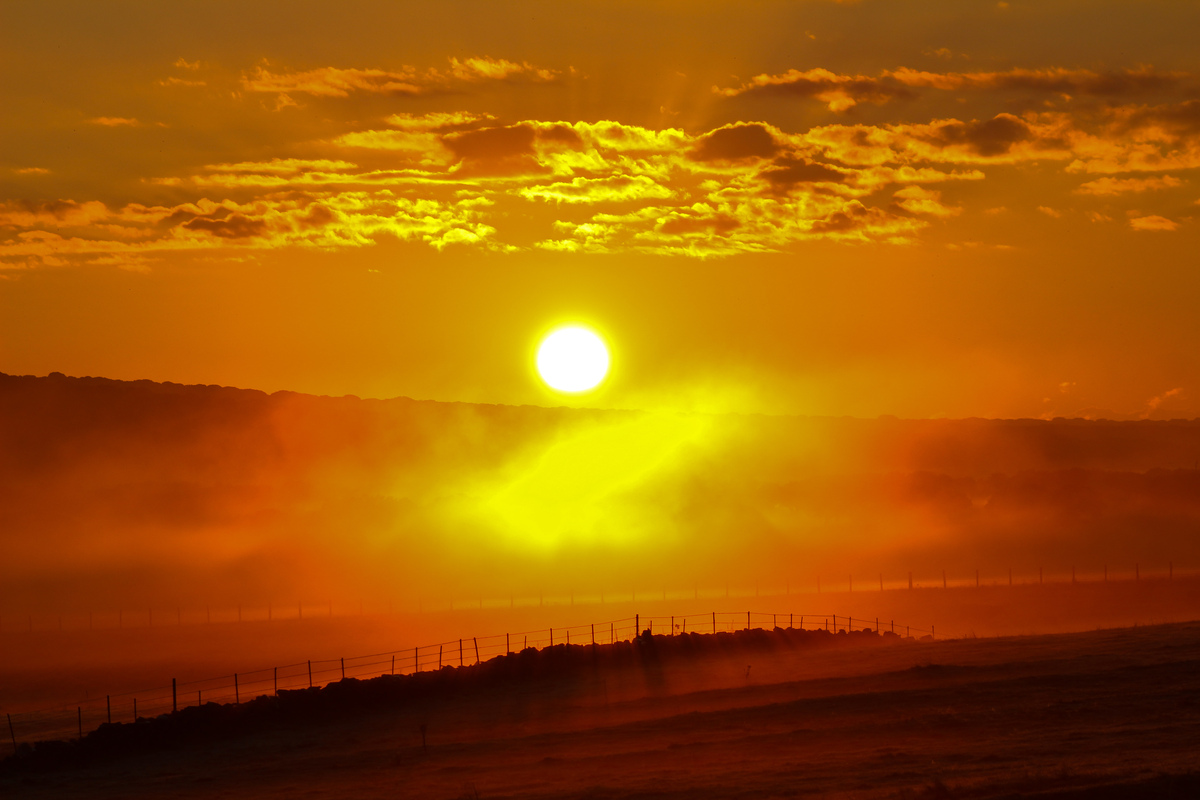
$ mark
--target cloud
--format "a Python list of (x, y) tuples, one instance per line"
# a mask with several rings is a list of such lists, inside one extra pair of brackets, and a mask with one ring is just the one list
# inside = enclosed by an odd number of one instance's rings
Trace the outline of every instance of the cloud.
[(461, 111), (451, 112), (432, 112), (420, 115), (402, 113), (390, 115), (385, 121), (391, 126), (401, 131), (422, 133), (431, 132), (447, 132), (475, 128), (483, 124), (494, 122), (497, 118), (492, 114)]
[(824, 183), (845, 183), (849, 175), (830, 165), (813, 161), (807, 158), (786, 155), (775, 159), (770, 168), (763, 170), (761, 174), (771, 186), (773, 191), (780, 193), (786, 193), (797, 186)]
[(369, 93), (395, 95), (416, 95), (448, 89), (457, 84), (522, 80), (534, 82), (556, 81), (560, 72), (523, 62), (515, 62), (487, 57), (471, 57), (463, 59), (451, 58), (449, 70), (441, 71), (433, 68), (422, 70), (406, 65), (396, 69), (323, 67), (300, 71), (273, 71), (261, 65), (242, 77), (241, 84), (246, 91), (284, 95), (307, 94), (312, 96), (342, 98), (355, 93)]
[(1149, 216), (1134, 217), (1130, 219), (1130, 226), (1137, 231), (1175, 231), (1178, 227), (1178, 223), (1159, 215), (1147, 215)]
[(353, 191), (312, 193), (287, 192), (263, 195), (248, 202), (202, 200), (171, 206), (146, 206), (134, 203), (115, 210), (97, 201), (82, 203), (63, 201), (36, 205), (0, 204), (0, 232), (9, 231), (9, 238), (0, 237), (0, 263), (61, 264), (69, 260), (80, 263), (108, 263), (101, 258), (143, 258), (167, 251), (207, 250), (228, 248), (271, 249), (289, 246), (346, 247), (371, 246), (379, 236), (391, 236), (408, 241), (422, 241), (437, 249), (464, 243), (488, 249), (510, 249), (494, 240), (495, 228), (479, 220), (490, 201), (482, 197), (447, 201), (395, 197), (385, 190), (380, 192)]
[(200, 80), (193, 80), (185, 79), (174, 76), (172, 76), (156, 81), (157, 85), (166, 86), (183, 86), (192, 87), (207, 86), (206, 81)]
[(15, 174), (26, 175), (45, 175), (51, 172), (49, 169), (40, 167), (27, 167), (25, 168), (17, 168), (13, 170)]
[(187, 61), (184, 57), (179, 57), (173, 64), (174, 66), (192, 71), (199, 70), (201, 64), (199, 60), (192, 62)]
[(906, 86), (954, 91), (963, 89), (986, 90), (1019, 90), (1063, 94), (1081, 94), (1099, 96), (1136, 95), (1177, 86), (1189, 77), (1187, 73), (1175, 72), (1160, 72), (1150, 67), (1142, 67), (1120, 71), (1095, 72), (1090, 70), (1061, 68), (1033, 69), (1018, 68), (1005, 71), (958, 73), (938, 73), (901, 68), (883, 74)]
[(1079, 129), (1072, 132), (1072, 145), (1078, 157), (1067, 167), (1070, 172), (1103, 173), (1180, 170), (1200, 167), (1200, 101), (1189, 100), (1153, 106), (1135, 105), (1106, 107), (1091, 131)]
[(1111, 196), (1126, 193), (1139, 193), (1154, 190), (1179, 187), (1185, 182), (1168, 174), (1160, 177), (1119, 179), (1106, 177), (1084, 183), (1075, 190), (1076, 193), (1100, 196)]
[(130, 126), (138, 126), (142, 124), (135, 118), (111, 117), (103, 117), (88, 118), (87, 123), (109, 127)]
[(923, 214), (938, 217), (946, 217), (958, 215), (962, 212), (962, 207), (952, 207), (942, 204), (940, 200), (941, 194), (940, 192), (913, 185), (897, 191), (892, 195), (897, 199), (897, 205), (913, 214)]
[(878, 78), (859, 75), (842, 75), (823, 68), (816, 68), (805, 71), (790, 69), (785, 73), (774, 75), (761, 74), (738, 87), (722, 89), (714, 86), (712, 91), (724, 97), (733, 97), (749, 93), (804, 97), (815, 99), (826, 104), (830, 110), (837, 112), (848, 110), (861, 102), (881, 104), (901, 96), (912, 96), (912, 92), (901, 85)]
[[(191, 173), (146, 179), (194, 199), (167, 207), (58, 201), (50, 205), (0, 205), (0, 259), (65, 259), (172, 249), (256, 249), (293, 246), (364, 247), (387, 235), (440, 248), (459, 246), (511, 251), (510, 231), (538, 248), (582, 252), (646, 252), (705, 258), (756, 252), (782, 252), (809, 240), (907, 245), (937, 221), (950, 221), (966, 208), (943, 200), (942, 183), (985, 180), (995, 167), (1036, 163), (1061, 173), (1143, 166), (1200, 156), (1200, 127), (1191, 121), (1200, 108), (1184, 103), (1155, 106), (1101, 104), (1074, 109), (886, 124), (829, 124), (789, 132), (761, 120), (745, 120), (702, 131), (640, 126), (613, 120), (503, 119), (469, 109), (389, 114), (382, 121), (266, 159), (213, 163)], [(339, 85), (328, 72), (290, 73), (288, 86), (319, 84), (322, 92), (355, 92), (354, 81), (379, 89), (401, 72), (338, 72)], [(1183, 179), (1161, 175), (1101, 177), (1084, 183), (1077, 191), (1097, 196), (1172, 187)], [(520, 63), (461, 61), (456, 69), (483, 82), (515, 75)], [(1136, 230), (1175, 230), (1179, 224), (1163, 217), (1136, 213), (1129, 223)], [(1060, 196), (1041, 198), (1043, 213), (1057, 215), (1065, 205)], [(1012, 70), (1005, 81), (1034, 79)], [(1055, 80), (1083, 80), (1073, 73)]]
[(1102, 72), (1080, 69), (1053, 68), (979, 72), (934, 72), (901, 67), (895, 70), (886, 70), (875, 76), (838, 74), (822, 67), (801, 71), (794, 68), (779, 74), (761, 74), (736, 87), (728, 88), (713, 87), (714, 92), (724, 97), (757, 94), (811, 98), (826, 104), (831, 111), (843, 112), (861, 103), (885, 104), (895, 99), (914, 97), (918, 88), (945, 91), (1020, 91), (1066, 95), (1076, 94), (1094, 96), (1142, 95), (1175, 87), (1190, 77), (1187, 73), (1158, 71), (1151, 67)]
[(1182, 396), (1184, 392), (1183, 387), (1176, 387), (1165, 392), (1160, 395), (1151, 398), (1147, 401), (1145, 411), (1141, 414), (1142, 418), (1147, 418), (1156, 412), (1163, 403), (1169, 399)]
[(758, 159), (770, 158), (778, 152), (780, 147), (768, 127), (757, 123), (737, 123), (719, 128), (701, 137), (690, 154), (692, 158), (699, 161)]
[(560, 73), (555, 70), (536, 67), (527, 62), (513, 62), (503, 59), (495, 59), (488, 57), (472, 57), (461, 60), (451, 57), (449, 74), (462, 81), (497, 80), (505, 80), (518, 77), (539, 81), (551, 81), (556, 79)]
[(621, 202), (668, 199), (675, 193), (647, 177), (634, 175), (599, 178), (576, 177), (569, 182), (559, 182), (519, 189), (518, 193), (521, 197), (566, 203), (582, 203)]
[(266, 93), (307, 94), (320, 97), (347, 97), (354, 92), (364, 92), (413, 95), (422, 92), (415, 69), (407, 67), (400, 71), (326, 67), (298, 72), (273, 72), (259, 65), (251, 75), (242, 77), (242, 85), (247, 91)]

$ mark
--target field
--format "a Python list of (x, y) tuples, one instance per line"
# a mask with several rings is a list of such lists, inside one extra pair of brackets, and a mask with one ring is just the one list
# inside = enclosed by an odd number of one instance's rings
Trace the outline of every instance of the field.
[(778, 630), (638, 639), (611, 647), (576, 646), (530, 651), (459, 670), (344, 684), (233, 707), (212, 705), (170, 718), (105, 728), (79, 746), (62, 746), (17, 768), (9, 761), (0, 781), (4, 797), (432, 797), (647, 797), (1056, 797), (1197, 796), (1200, 779), (1200, 623), (1185, 623), (1054, 635), (923, 641), (861, 633), (842, 635)]

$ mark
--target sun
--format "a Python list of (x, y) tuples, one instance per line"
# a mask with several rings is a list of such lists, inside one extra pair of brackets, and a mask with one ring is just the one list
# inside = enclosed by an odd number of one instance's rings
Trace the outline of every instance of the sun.
[(610, 360), (608, 350), (604, 342), (596, 333), (582, 326), (565, 326), (555, 330), (543, 339), (538, 349), (536, 362), (538, 372), (547, 385), (558, 391), (566, 393), (579, 393), (589, 391), (600, 384), (608, 372)]

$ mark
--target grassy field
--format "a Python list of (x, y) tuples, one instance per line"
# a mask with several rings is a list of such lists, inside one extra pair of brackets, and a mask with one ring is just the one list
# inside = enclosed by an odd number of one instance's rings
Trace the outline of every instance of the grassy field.
[(430, 797), (733, 798), (813, 796), (870, 797), (1195, 797), (1200, 779), (1200, 623), (1187, 623), (1078, 633), (929, 642), (862, 634), (830, 635), (782, 631), (639, 638), (636, 642), (530, 651), (459, 670), (343, 684), (235, 706), (213, 706), (153, 721), (105, 727), (83, 742), (8, 762), (0, 776), (0, 795), (31, 798), (176, 797)]

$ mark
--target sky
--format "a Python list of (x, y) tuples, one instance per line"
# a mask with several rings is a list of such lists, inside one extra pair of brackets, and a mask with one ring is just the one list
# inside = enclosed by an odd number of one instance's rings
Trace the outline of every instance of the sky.
[[(1200, 406), (1198, 218), (1200, 214), (1200, 6), (1176, 2), (946, 2), (793, 0), (789, 2), (256, 3), (5, 3), (0, 14), (0, 266), (0, 372), (157, 380), (378, 398), (836, 416), (1173, 418), (1196, 416)], [(592, 325), (611, 344), (613, 372), (599, 391), (574, 399), (549, 392), (531, 370), (538, 337), (566, 321)]]

